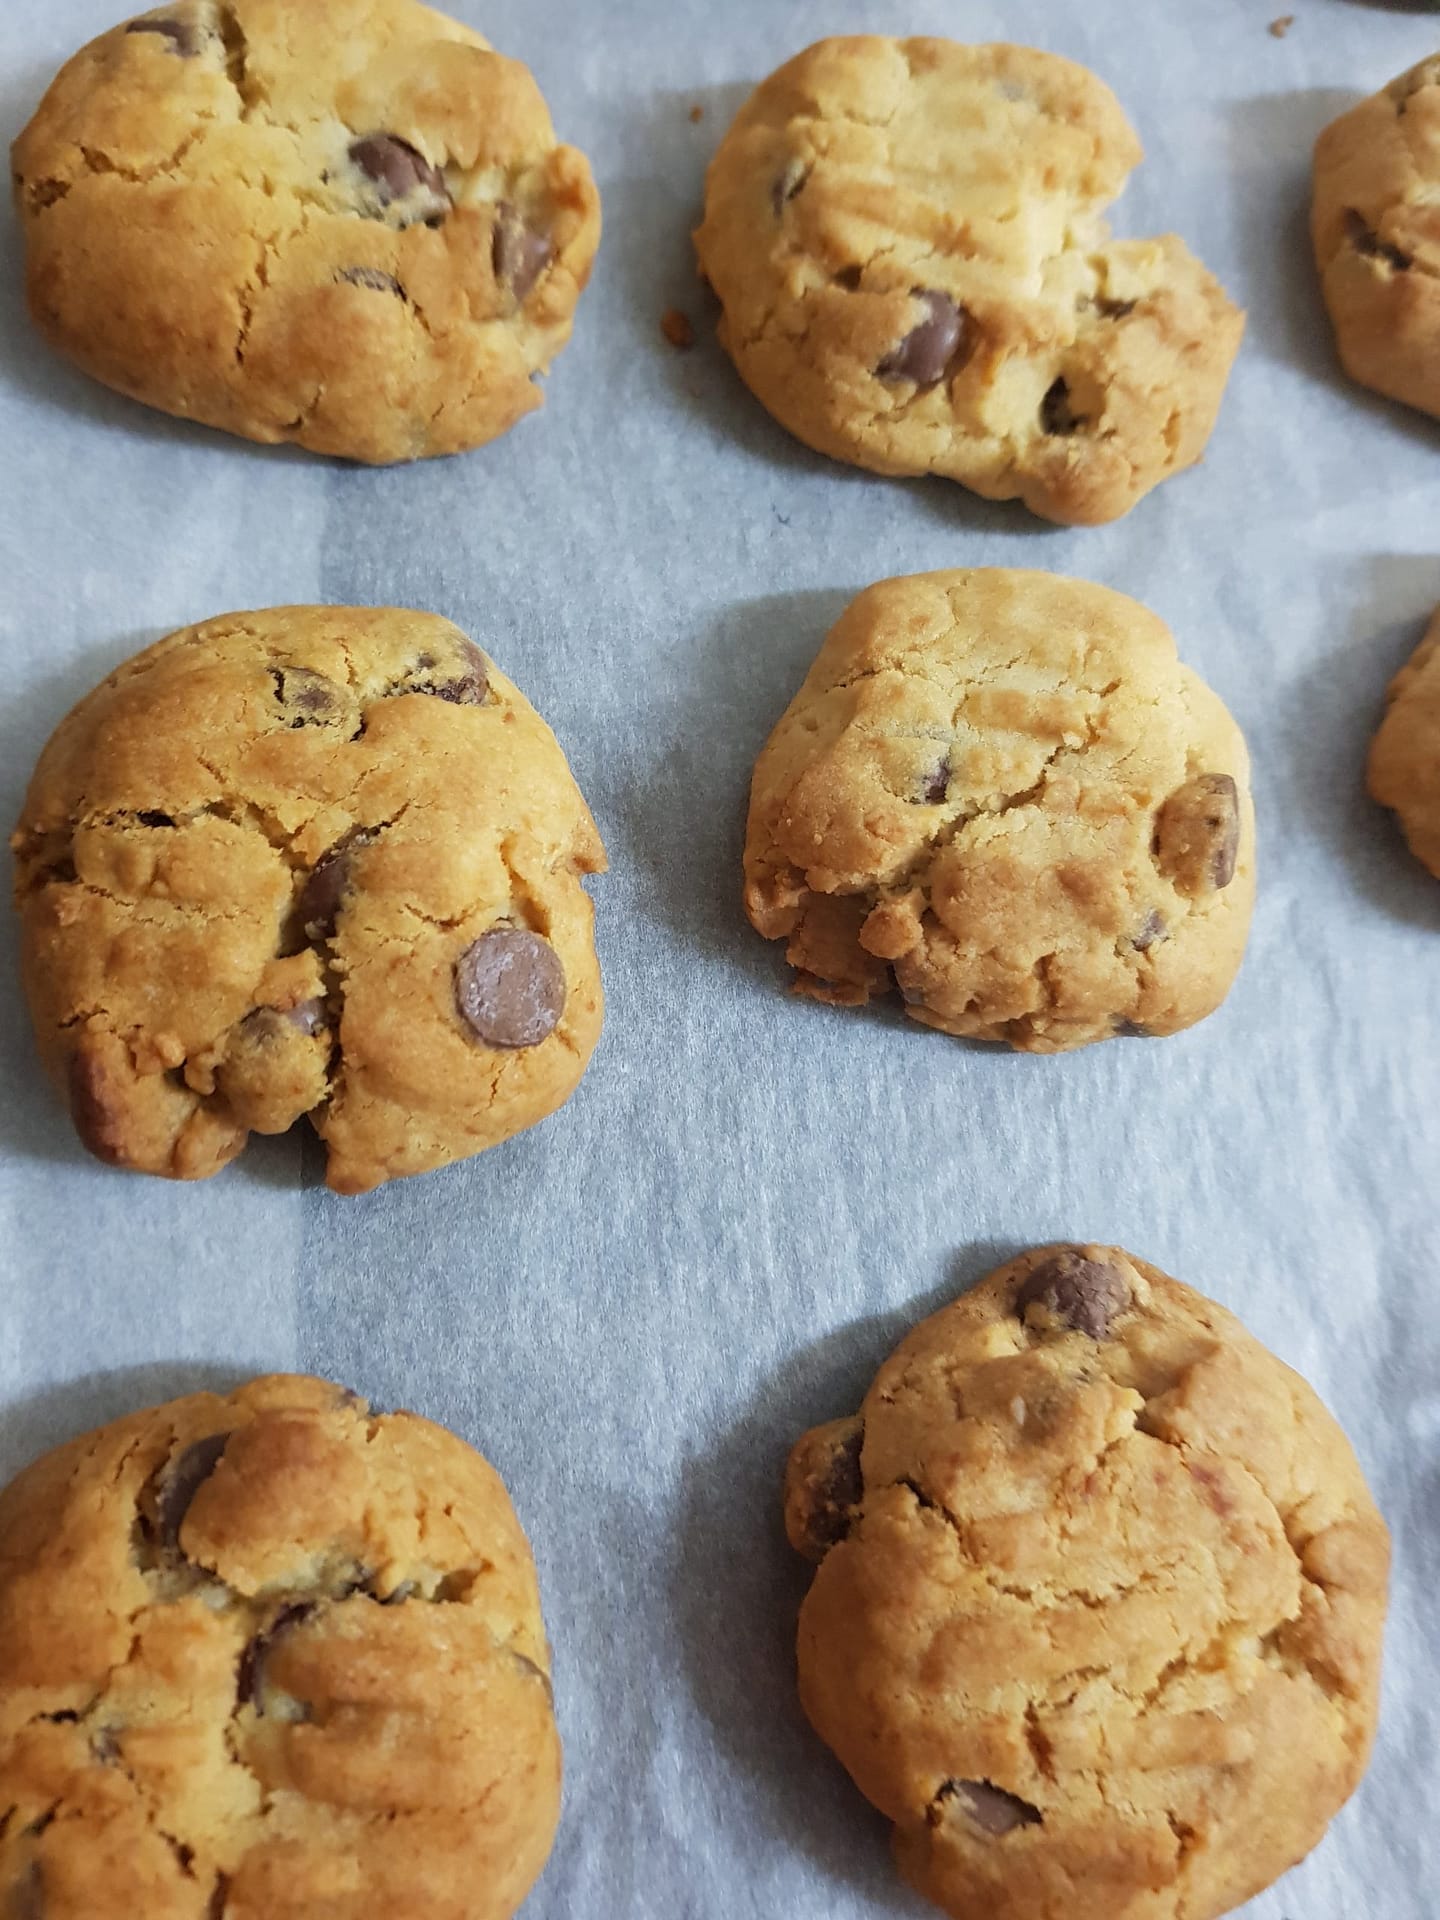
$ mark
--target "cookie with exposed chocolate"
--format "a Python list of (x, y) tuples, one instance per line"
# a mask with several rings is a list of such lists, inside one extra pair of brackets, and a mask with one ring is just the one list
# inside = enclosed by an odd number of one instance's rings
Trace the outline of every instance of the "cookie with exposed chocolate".
[(291, 608), (217, 618), (171, 636), (119, 668), (62, 722), (41, 758), (14, 839), (25, 980), (41, 1052), (90, 1151), (116, 1166), (187, 1179), (212, 1174), (242, 1150), (249, 1132), (280, 1133), (305, 1116), (327, 1143), (329, 1185), (350, 1194), (481, 1151), (545, 1117), (571, 1095), (599, 1036), (603, 1002), (584, 875), (604, 870), (604, 848), (556, 740), (522, 695), (458, 629), (438, 617), (395, 609)]
[(1346, 1438), (1312, 1391), (1222, 1308), (1113, 1246), (1046, 1247), (1019, 1257), (913, 1330), (880, 1369), (857, 1415), (811, 1431), (796, 1444), (785, 1480), (785, 1519), (791, 1543), (818, 1566), (799, 1620), (799, 1686), (804, 1710), (864, 1793), (892, 1821), (900, 1871), (955, 1920), (1050, 1920), (1081, 1903), (1106, 1920), (1212, 1920), (1260, 1892), (1314, 1847), (1363, 1774), (1376, 1727), (1389, 1539)]
[(30, 311), (44, 336), (98, 380), (151, 406), (262, 442), (293, 442), (320, 453), (383, 464), (460, 451), (489, 442), (542, 402), (536, 381), (566, 343), (599, 240), (599, 201), (585, 156), (558, 142), (534, 78), (472, 31), (411, 0), (177, 0), (96, 39), (65, 66), (13, 150), (15, 193), (25, 237)]
[(1244, 738), (1218, 696), (1178, 659), (1172, 635), (1149, 609), (1106, 588), (1041, 572), (975, 568), (884, 580), (861, 594), (842, 615), (756, 762), (744, 856), (745, 908), (760, 933), (785, 942), (799, 992), (835, 1004), (861, 1004), (898, 986), (911, 1018), (953, 1034), (1051, 1053), (1125, 1033), (1173, 1034), (1213, 1012), (1225, 998), (1244, 954), (1255, 885), (1254, 824)]
[(422, 1913), (437, 1920), (510, 1920), (547, 1858), (559, 1814), (561, 1761), (534, 1561), (502, 1482), (485, 1460), (456, 1436), (410, 1413), (374, 1414), (356, 1396), (316, 1379), (269, 1376), (223, 1396), (203, 1392), (117, 1421), (45, 1455), (0, 1493), (0, 1911), (24, 1920), (311, 1920), (321, 1912), (363, 1920)]
[(747, 385), (783, 425), (817, 451), (885, 474), (941, 474), (993, 499), (1021, 498), (1036, 513), (1067, 524), (1115, 519), (1160, 481), (1196, 463), (1208, 440), (1243, 329), (1243, 315), (1179, 238), (1115, 241), (1100, 216), (1143, 156), (1115, 95), (1088, 70), (1051, 54), (1003, 44), (970, 46), (935, 38), (856, 36), (821, 40), (760, 85), (723, 140), (710, 169), (696, 250), (723, 309), (720, 334)]

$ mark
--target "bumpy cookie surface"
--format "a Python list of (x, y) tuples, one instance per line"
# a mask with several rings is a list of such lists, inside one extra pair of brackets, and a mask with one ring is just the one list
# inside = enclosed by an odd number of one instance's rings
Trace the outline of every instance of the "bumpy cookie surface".
[(218, 618), (171, 636), (121, 667), (64, 720), (41, 757), (14, 840), (25, 980), (41, 1051), (91, 1152), (117, 1165), (186, 1179), (211, 1175), (243, 1149), (248, 1132), (280, 1133), (307, 1114), (329, 1147), (329, 1185), (349, 1194), (477, 1152), (546, 1116), (573, 1092), (598, 1038), (603, 1008), (589, 900), (578, 877), (605, 867), (599, 835), (554, 737), (523, 697), (457, 629), (435, 616), (389, 609), (285, 608)]
[(1178, 238), (1116, 242), (1100, 217), (1142, 155), (1115, 96), (1087, 70), (1052, 55), (1006, 45), (966, 46), (944, 40), (855, 37), (820, 41), (769, 77), (742, 110), (711, 164), (698, 258), (724, 309), (720, 336), (756, 397), (813, 449), (885, 474), (941, 473), (990, 498), (1020, 497), (1037, 513), (1068, 524), (1106, 521), (1124, 513), (1157, 482), (1200, 459), (1243, 331), (1243, 316)]
[(794, 1545), (821, 1563), (800, 1614), (799, 1673), (804, 1709), (862, 1790), (893, 1821), (901, 1871), (956, 1920), (1057, 1920), (1082, 1910), (1110, 1920), (1210, 1920), (1255, 1894), (1311, 1850), (1364, 1771), (1375, 1727), (1389, 1540), (1345, 1438), (1311, 1390), (1215, 1304), (1114, 1247), (1041, 1249), (1021, 1257), (914, 1330), (881, 1369), (857, 1417), (811, 1431), (795, 1447), (786, 1482), (786, 1523)]
[(1373, 743), (1369, 760), (1369, 790), (1374, 798), (1397, 812), (1412, 852), (1434, 874), (1440, 878), (1440, 616), (1437, 612), (1420, 646), (1390, 684), (1386, 713)]
[(1316, 147), (1312, 233), (1325, 296), (1343, 365), (1353, 378), (1375, 391), (1440, 416), (1440, 60), (1440, 56), (1417, 66), (1328, 126)]
[(292, 441), (321, 453), (380, 463), (455, 452), (492, 440), (541, 403), (535, 380), (563, 346), (599, 240), (599, 202), (584, 156), (556, 142), (544, 101), (527, 69), (493, 52), (476, 33), (408, 0), (179, 0), (100, 37), (66, 65), (13, 150), (13, 170), (26, 243), (30, 309), (44, 336), (97, 379), (149, 405), (263, 442)]
[(30, 1920), (383, 1920), (508, 1920), (548, 1856), (560, 1805), (560, 1758), (536, 1579), (528, 1544), (494, 1469), (454, 1435), (408, 1413), (374, 1416), (355, 1397), (316, 1379), (267, 1377), (224, 1397), (204, 1392), (114, 1423), (46, 1455), (0, 1494), (0, 1807), (0, 1911)]
[(952, 1033), (1047, 1053), (1104, 1038), (1123, 1027), (1166, 1035), (1196, 1022), (1221, 1002), (1243, 955), (1254, 889), (1254, 839), (1245, 742), (1220, 700), (1181, 663), (1164, 623), (1136, 602), (1098, 586), (1037, 572), (981, 569), (896, 578), (866, 589), (844, 613), (756, 763), (745, 852), (745, 907), (761, 934), (786, 940), (799, 991), (836, 1004), (860, 1004), (898, 984), (913, 1018)]

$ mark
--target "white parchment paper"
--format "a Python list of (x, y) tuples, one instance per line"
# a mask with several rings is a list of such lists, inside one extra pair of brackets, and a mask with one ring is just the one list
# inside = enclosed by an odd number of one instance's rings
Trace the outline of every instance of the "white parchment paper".
[[(1335, 366), (1304, 239), (1309, 147), (1329, 117), (1440, 45), (1440, 18), (1342, 0), (907, 0), (453, 0), (452, 8), (537, 70), (561, 130), (593, 156), (608, 222), (597, 275), (541, 415), (478, 456), (379, 474), (258, 449), (142, 412), (51, 359), (24, 323), (12, 223), (0, 276), (0, 811), (13, 820), (37, 749), (69, 705), (118, 660), (172, 628), (219, 611), (293, 601), (413, 603), (470, 628), (554, 725), (606, 834), (614, 871), (595, 885), (610, 1021), (590, 1075), (560, 1117), (481, 1159), (350, 1202), (327, 1195), (299, 1138), (266, 1145), (201, 1189), (124, 1177), (86, 1161), (35, 1066), (6, 923), (0, 1013), (0, 1475), (75, 1431), (161, 1397), (279, 1367), (317, 1371), (455, 1426), (504, 1471), (540, 1561), (569, 1769), (561, 1838), (527, 1913), (537, 1920), (842, 1920), (923, 1912), (892, 1874), (883, 1826), (801, 1722), (792, 1685), (792, 1617), (806, 1577), (781, 1537), (777, 1484), (789, 1440), (811, 1421), (849, 1410), (903, 1328), (1019, 1248), (1051, 1238), (1117, 1240), (1223, 1301), (1315, 1383), (1350, 1432), (1397, 1537), (1383, 1728), (1370, 1779), (1314, 1857), (1246, 1911), (1255, 1920), (1432, 1920), (1440, 1905), (1436, 1588), (1440, 1586), (1440, 891), (1361, 792), (1363, 755), (1386, 684), (1440, 596), (1440, 428), (1350, 388)], [(737, 903), (743, 809), (752, 759), (844, 602), (875, 577), (993, 562), (1080, 573), (1148, 601), (1240, 718), (1252, 743), (1263, 843), (1259, 902), (1247, 965), (1225, 1009), (1187, 1036), (1045, 1060), (975, 1051), (884, 1014), (832, 1012), (788, 999), (781, 957), (746, 926)], [(1108, 529), (1062, 532), (941, 483), (888, 483), (813, 457), (764, 416), (718, 349), (688, 243), (708, 157), (751, 84), (810, 39), (855, 29), (1025, 41), (1084, 60), (1117, 86), (1150, 155), (1117, 212), (1121, 232), (1180, 230), (1251, 311), (1251, 328), (1207, 463)], [(0, 9), (0, 133), (17, 132), (61, 58), (112, 22), (117, 0), (18, 0)], [(671, 304), (694, 316), (699, 344), (681, 355), (657, 331)]]

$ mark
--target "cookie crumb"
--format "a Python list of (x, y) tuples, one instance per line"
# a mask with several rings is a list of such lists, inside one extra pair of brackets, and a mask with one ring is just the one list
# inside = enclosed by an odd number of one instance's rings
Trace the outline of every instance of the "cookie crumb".
[(1294, 14), (1278, 17), (1270, 23), (1268, 31), (1274, 38), (1283, 39), (1295, 22)]
[(689, 110), (689, 119), (692, 124), (698, 124), (703, 120), (705, 111), (704, 106), (696, 102)]
[(693, 347), (695, 339), (694, 328), (688, 316), (677, 308), (670, 308), (661, 316), (660, 329), (664, 337), (671, 346), (680, 351), (687, 351)]

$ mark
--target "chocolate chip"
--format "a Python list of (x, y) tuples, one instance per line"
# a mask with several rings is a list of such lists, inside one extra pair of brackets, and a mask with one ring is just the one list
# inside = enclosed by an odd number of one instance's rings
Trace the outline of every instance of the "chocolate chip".
[(1157, 817), (1154, 851), (1157, 863), (1180, 891), (1192, 896), (1225, 889), (1233, 879), (1237, 868), (1241, 824), (1237, 782), (1229, 774), (1201, 774), (1190, 780), (1167, 799)]
[(333, 936), (350, 879), (351, 857), (354, 851), (373, 842), (377, 835), (371, 831), (357, 828), (347, 834), (323, 855), (309, 874), (301, 893), (296, 912), (298, 923), (308, 941), (327, 940)]
[(1025, 1277), (1015, 1296), (1015, 1312), (1024, 1321), (1032, 1308), (1038, 1308), (1065, 1329), (1079, 1332), (1097, 1340), (1107, 1338), (1113, 1321), (1133, 1303), (1130, 1288), (1123, 1275), (1109, 1262), (1088, 1257), (1077, 1249), (1066, 1249), (1048, 1257)]
[(1041, 424), (1044, 432), (1051, 436), (1071, 436), (1085, 426), (1086, 420), (1072, 407), (1068, 382), (1062, 375), (1051, 384), (1041, 403)]
[(441, 679), (434, 678), (438, 664), (429, 653), (420, 657), (412, 674), (394, 690), (396, 694), (420, 694), (438, 698), (453, 704), (480, 705), (485, 703), (488, 693), (488, 664), (480, 649), (467, 639), (461, 645), (462, 664), (458, 670)]
[(345, 692), (336, 682), (315, 671), (302, 668), (272, 669), (275, 698), (291, 717), (289, 723), (292, 729), (315, 724), (323, 725), (344, 713), (347, 705)]
[(287, 1039), (296, 1031), (310, 1038), (317, 1034), (328, 1025), (326, 1001), (322, 998), (314, 998), (287, 1010), (265, 1007), (255, 1009), (242, 1021), (242, 1029), (248, 1038), (261, 1045)]
[(308, 1037), (318, 1033), (328, 1024), (327, 1007), (324, 998), (312, 998), (288, 1010), (284, 1016), (287, 1023)]
[(377, 268), (366, 266), (355, 266), (338, 271), (336, 281), (372, 291), (386, 293), (403, 299), (407, 298), (404, 287), (394, 276)]
[(171, 43), (169, 50), (183, 58), (192, 58), (199, 54), (205, 39), (193, 23), (169, 18), (145, 18), (130, 22), (125, 29), (128, 34), (148, 33), (163, 36)]
[(925, 316), (877, 366), (879, 377), (905, 379), (923, 387), (937, 383), (967, 340), (971, 328), (968, 314), (942, 291), (917, 289), (914, 297), (925, 310)]
[(1351, 246), (1363, 256), (1383, 261), (1397, 271), (1407, 271), (1413, 264), (1412, 258), (1390, 243), (1384, 242), (1358, 211), (1351, 209), (1345, 212), (1346, 234)]
[(863, 1497), (861, 1458), (864, 1434), (863, 1424), (857, 1423), (854, 1431), (834, 1450), (825, 1477), (813, 1489), (807, 1534), (817, 1559), (848, 1535)]
[(1002, 1837), (1020, 1828), (1040, 1824), (1043, 1817), (1037, 1808), (1020, 1798), (985, 1781), (951, 1780), (945, 1782), (930, 1804), (927, 1818), (931, 1825), (939, 1825), (945, 1819), (947, 1806), (952, 1804), (989, 1837)]
[(497, 207), (497, 216), (492, 243), (492, 265), (496, 280), (507, 285), (518, 303), (523, 303), (554, 255), (553, 245), (549, 238), (532, 230), (512, 205), (502, 202)]
[(395, 135), (380, 132), (354, 141), (349, 150), (350, 159), (375, 186), (377, 199), (383, 209), (398, 203), (413, 203), (409, 219), (438, 225), (454, 206), (442, 172), (411, 144)]
[(140, 824), (149, 828), (160, 829), (173, 829), (176, 824), (175, 820), (170, 814), (156, 810), (145, 810), (138, 813), (135, 817)]
[(237, 1705), (242, 1706), (253, 1703), (258, 1715), (264, 1716), (262, 1695), (265, 1662), (276, 1641), (286, 1632), (318, 1611), (317, 1602), (291, 1602), (280, 1609), (264, 1629), (250, 1640), (242, 1653), (237, 1672)]
[(215, 1471), (231, 1436), (229, 1431), (210, 1435), (192, 1443), (162, 1469), (153, 1482), (150, 1499), (150, 1515), (161, 1546), (178, 1552), (180, 1533), (189, 1510), (200, 1488)]
[(926, 777), (921, 788), (920, 799), (925, 804), (938, 804), (944, 801), (947, 794), (951, 768), (948, 756), (946, 755)]
[(858, 291), (861, 285), (864, 271), (858, 264), (850, 264), (839, 270), (832, 277), (833, 284), (847, 291)]
[(491, 1046), (516, 1050), (537, 1045), (551, 1034), (564, 1011), (567, 989), (562, 965), (552, 945), (531, 931), (515, 928), (497, 928), (481, 936), (462, 956), (455, 969), (456, 1000), (461, 1015), (480, 1040)]
[(1146, 951), (1152, 946), (1169, 938), (1168, 928), (1163, 916), (1156, 910), (1151, 909), (1146, 915), (1140, 926), (1132, 937), (1131, 946), (1138, 951)]

